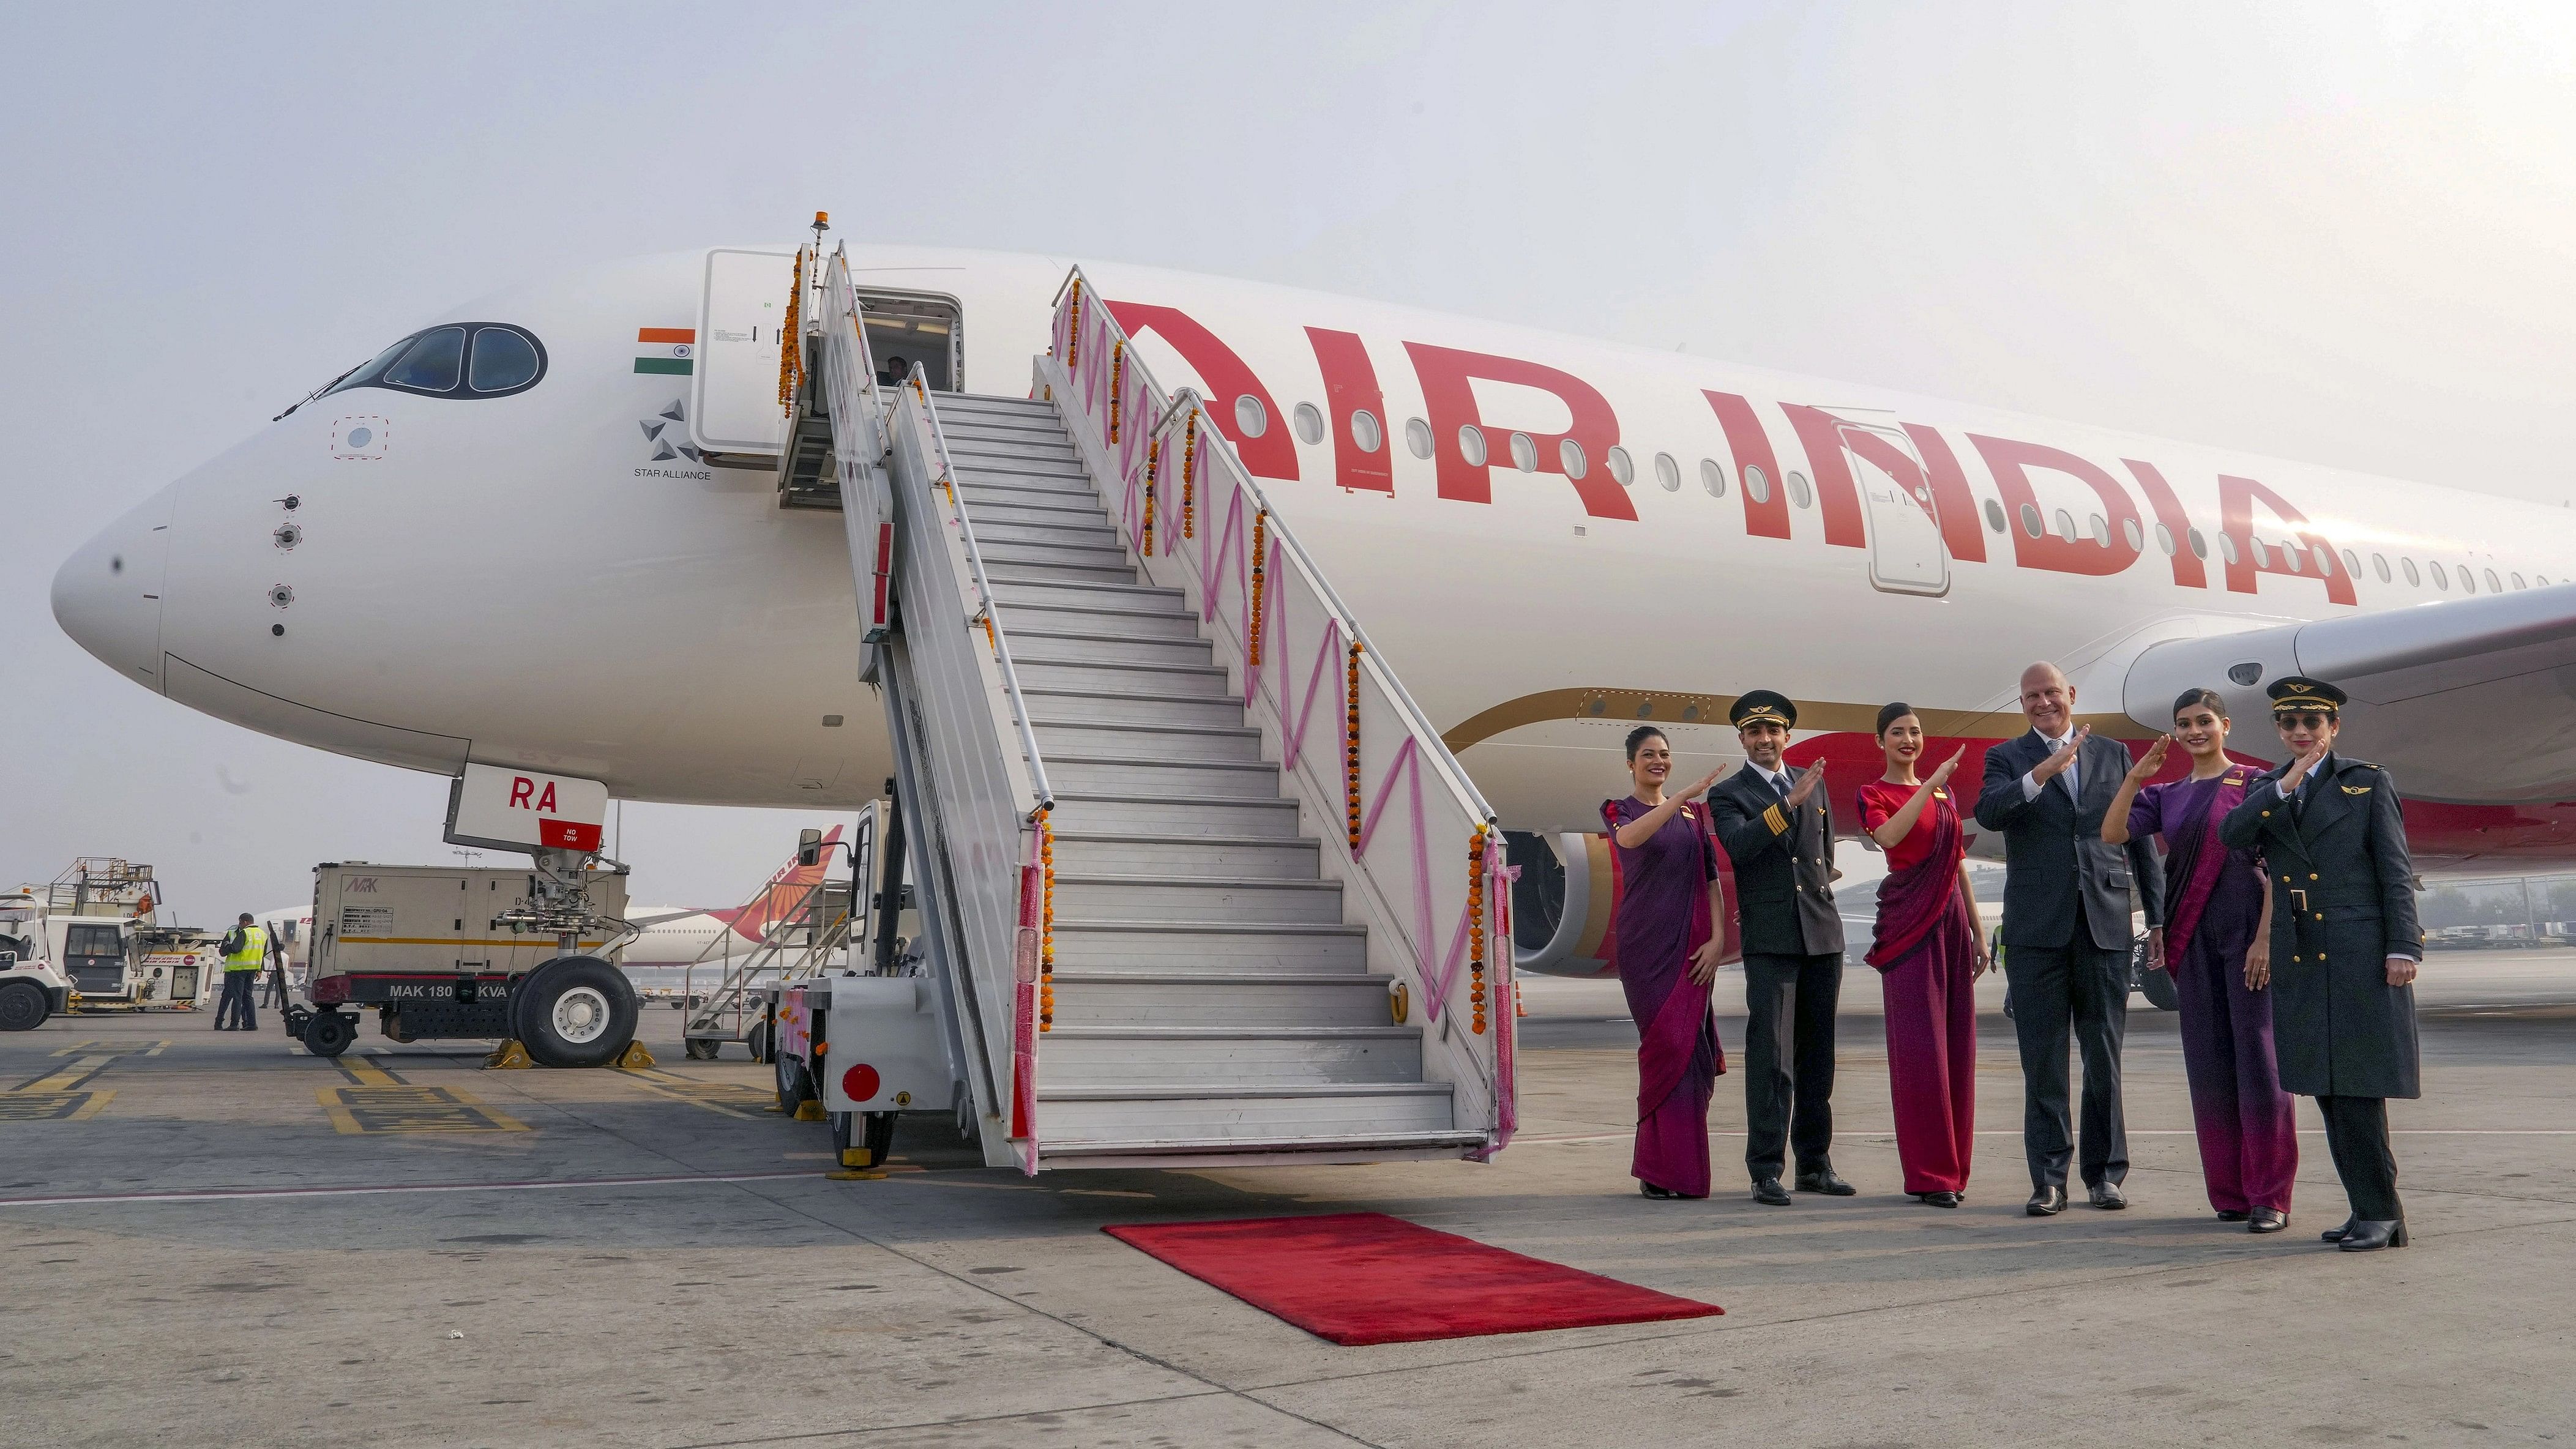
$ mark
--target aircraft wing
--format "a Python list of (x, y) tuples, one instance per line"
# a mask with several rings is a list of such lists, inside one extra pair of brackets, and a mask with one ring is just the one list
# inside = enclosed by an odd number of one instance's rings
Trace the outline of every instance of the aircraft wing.
[(2406, 797), (2463, 803), (2525, 803), (2576, 799), (2576, 583), (2158, 644), (2139, 656), (2122, 683), (2122, 708), (2135, 722), (2160, 731), (2170, 728), (2172, 700), (2187, 688), (2204, 685), (2220, 691), (2237, 723), (2230, 748), (2277, 761), (2286, 758), (2270, 725), (2266, 686), (2286, 674), (2298, 674), (2333, 682), (2349, 694), (2340, 749), (2391, 769)]

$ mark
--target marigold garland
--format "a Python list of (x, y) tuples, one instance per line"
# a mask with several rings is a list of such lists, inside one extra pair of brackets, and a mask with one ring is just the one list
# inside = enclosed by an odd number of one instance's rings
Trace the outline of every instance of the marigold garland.
[(1112, 366), (1110, 377), (1109, 416), (1107, 441), (1112, 444), (1119, 442), (1122, 418), (1122, 390), (1124, 366), (1124, 338), (1113, 342)]
[(1154, 536), (1157, 508), (1157, 489), (1162, 440), (1157, 436), (1149, 441), (1143, 492), (1144, 514), (1142, 540), (1142, 553), (1149, 557), (1155, 553)]
[(1072, 283), (1066, 349), (1065, 365), (1069, 377), (1072, 373), (1078, 359), (1082, 304), (1082, 281), (1077, 277)]
[(1182, 536), (1186, 539), (1194, 537), (1194, 480), (1197, 469), (1198, 445), (1198, 409), (1193, 407), (1186, 421), (1182, 484)]
[(794, 262), (790, 301), (780, 339), (781, 348), (779, 400), (783, 413), (792, 413), (794, 395), (802, 380), (801, 335), (802, 329), (802, 298), (805, 285), (805, 252), (800, 248)]
[(1487, 826), (1479, 823), (1469, 845), (1469, 870), (1468, 920), (1471, 1018), (1471, 1029), (1476, 1034), (1484, 1034), (1488, 1026), (1486, 1006), (1486, 941), (1484, 927), (1487, 837)]
[(1258, 667), (1262, 662), (1262, 647), (1265, 600), (1266, 566), (1266, 509), (1257, 510), (1253, 533), (1252, 552), (1250, 616), (1250, 636), (1248, 647), (1249, 665)]
[(1346, 671), (1346, 726), (1345, 749), (1346, 821), (1349, 845), (1355, 855), (1359, 851), (1363, 834), (1361, 788), (1359, 679), (1362, 645), (1355, 640), (1349, 644)]
[(1054, 1017), (1052, 926), (1054, 910), (1054, 893), (1053, 836), (1048, 807), (1041, 806), (1038, 815), (1042, 880), (1040, 988), (1039, 995), (1039, 1031), (1051, 1033)]

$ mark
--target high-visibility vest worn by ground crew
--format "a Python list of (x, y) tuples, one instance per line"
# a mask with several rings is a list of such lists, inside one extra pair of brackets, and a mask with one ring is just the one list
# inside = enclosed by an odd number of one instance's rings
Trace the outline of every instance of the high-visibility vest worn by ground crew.
[(239, 939), (225, 955), (224, 968), (226, 972), (253, 971), (263, 966), (268, 949), (268, 934), (262, 926), (239, 927), (236, 933)]

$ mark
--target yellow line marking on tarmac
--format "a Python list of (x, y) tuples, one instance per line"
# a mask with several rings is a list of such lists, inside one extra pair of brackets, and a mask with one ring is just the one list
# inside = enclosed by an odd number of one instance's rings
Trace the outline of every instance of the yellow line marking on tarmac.
[(82, 1083), (113, 1065), (115, 1058), (106, 1054), (83, 1057), (45, 1076), (25, 1084), (15, 1091), (23, 1093), (63, 1093), (75, 1090)]
[(35, 1121), (83, 1121), (99, 1115), (116, 1094), (110, 1089), (83, 1090), (83, 1085), (105, 1071), (123, 1055), (148, 1054), (170, 1044), (166, 1040), (145, 1048), (141, 1043), (121, 1048), (105, 1042), (78, 1042), (52, 1053), (57, 1058), (79, 1053), (76, 1059), (19, 1087), (0, 1092), (0, 1122)]
[(517, 1119), (487, 1107), (469, 1093), (445, 1087), (415, 1085), (355, 1054), (330, 1060), (351, 1085), (318, 1089), (317, 1096), (337, 1131), (345, 1135), (535, 1130)]
[(111, 1056), (157, 1056), (173, 1044), (168, 1038), (156, 1041), (123, 1043), (98, 1040), (88, 1040), (72, 1043), (50, 1054), (56, 1058), (83, 1054)]
[(740, 1083), (702, 1081), (653, 1068), (620, 1069), (612, 1076), (658, 1096), (687, 1103), (725, 1116), (748, 1119), (775, 1113), (775, 1092)]

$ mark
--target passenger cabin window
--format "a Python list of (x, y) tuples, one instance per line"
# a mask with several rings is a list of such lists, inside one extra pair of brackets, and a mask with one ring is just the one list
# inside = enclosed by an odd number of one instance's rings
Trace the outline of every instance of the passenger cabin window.
[(1561, 440), (1558, 452), (1560, 469), (1568, 479), (1579, 481), (1587, 475), (1588, 465), (1584, 450), (1572, 437)]
[(1526, 433), (1514, 432), (1509, 435), (1508, 446), (1513, 465), (1518, 470), (1526, 473), (1536, 471), (1537, 455), (1534, 441)]
[[(1765, 471), (1757, 465), (1748, 465), (1742, 470), (1745, 489), (1749, 497), (1756, 503), (1767, 503), (1770, 496), (1770, 485)], [(1712, 496), (1723, 496), (1723, 472), (1713, 460), (1703, 460), (1701, 470), (1704, 484), (1709, 484)]]
[(2384, 554), (2374, 553), (2373, 558), (2374, 571), (2380, 581), (2384, 583), (2391, 582), (2392, 578), (2390, 566)]
[[(1634, 469), (1629, 455), (1622, 447), (1612, 446), (1605, 451), (1605, 462), (1614, 479), (1624, 488), (1634, 485)], [(1573, 446), (1569, 438), (1568, 446)]]
[(2346, 548), (2342, 553), (2342, 559), (2348, 576), (2358, 579), (2361, 574), (2361, 566), (2354, 551)]
[[(1653, 461), (1658, 483), (1666, 492), (1677, 492), (1681, 485), (1680, 471), (1677, 461), (1668, 453), (1658, 453)], [(1722, 494), (1722, 485), (1718, 492)]]
[(1310, 445), (1321, 444), (1324, 436), (1324, 424), (1320, 410), (1310, 403), (1298, 403), (1292, 411), (1292, 419), (1295, 432), (1302, 441)]
[(2518, 591), (2525, 589), (2526, 585), (2523, 576), (2517, 572), (2512, 574), (2510, 578), (2513, 588)]
[(2411, 586), (2420, 587), (2422, 581), (2415, 561), (2410, 557), (2401, 557), (2401, 562), (2407, 583)]
[(1354, 440), (1362, 453), (1373, 455), (1380, 451), (1384, 441), (1382, 429), (1375, 415), (1366, 409), (1353, 411), (1350, 420), (1350, 427)]
[(2219, 537), (2219, 550), (2225, 562), (2230, 565), (2237, 565), (2240, 561), (2239, 551), (2232, 535), (2222, 533)]
[(1258, 438), (1266, 433), (1268, 425), (1266, 410), (1258, 398), (1250, 394), (1242, 394), (1236, 399), (1234, 408), (1237, 430), (1244, 438)]
[(2008, 527), (2005, 513), (1999, 501), (1992, 499), (1986, 499), (1983, 506), (1984, 515), (1990, 531), (1997, 533), (2005, 533)]
[(2200, 530), (2193, 528), (2188, 531), (2188, 541), (2195, 557), (2205, 561), (2209, 555), (2209, 549), (2205, 535)]
[(1812, 495), (1809, 482), (1801, 472), (1791, 471), (1786, 476), (1786, 482), (1791, 500), (1796, 507), (1803, 509), (1810, 507), (1812, 500)]
[(1470, 466), (1481, 467), (1487, 463), (1488, 455), (1484, 435), (1478, 427), (1472, 424), (1460, 426), (1458, 440), (1464, 461)]
[(449, 324), (419, 332), (389, 347), (371, 362), (334, 384), (325, 395), (371, 387), (455, 399), (481, 399), (512, 395), (535, 387), (547, 371), (548, 359), (542, 343), (528, 330), (509, 323)]
[(1431, 459), (1434, 452), (1434, 439), (1427, 422), (1417, 417), (1408, 420), (1405, 426), (1407, 446), (1416, 458), (1426, 460)]
[(2502, 592), (2502, 585), (2495, 570), (2490, 568), (2484, 570), (2484, 578), (2489, 592)]
[(2035, 505), (2028, 503), (2020, 505), (2019, 511), (2024, 530), (2028, 537), (2035, 539), (2041, 536), (2043, 529), (2040, 512)]
[(2159, 549), (2167, 557), (2175, 556), (2177, 550), (2177, 543), (2168, 525), (2160, 523), (2155, 528), (2155, 535)]
[(2428, 560), (2428, 567), (2436, 587), (2446, 592), (2450, 587), (2448, 574), (2443, 565), (2437, 560)]
[[(2133, 552), (2142, 550), (2144, 541), (2138, 522), (2134, 519), (2124, 519), (2122, 523), (2123, 534), (2128, 546)], [(2170, 553), (2170, 546), (2165, 550)]]

